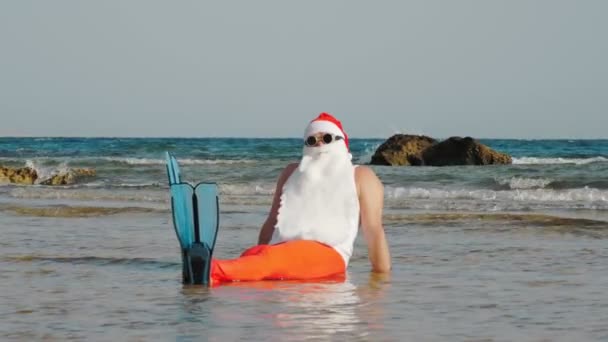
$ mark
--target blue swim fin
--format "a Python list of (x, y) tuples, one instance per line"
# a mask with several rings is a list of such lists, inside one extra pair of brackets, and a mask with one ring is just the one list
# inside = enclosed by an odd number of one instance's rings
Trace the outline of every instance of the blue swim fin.
[(166, 152), (166, 165), (169, 182), (170, 185), (180, 183), (180, 175), (179, 166), (174, 156), (173, 156), (168, 152)]
[(178, 162), (171, 154), (167, 153), (167, 171), (169, 179), (171, 198), (173, 222), (182, 253), (183, 277), (184, 284), (209, 284), (211, 258), (213, 253), (219, 225), (219, 210), (217, 184), (213, 183), (200, 183), (195, 187), (187, 183), (182, 183)]
[(211, 250), (214, 248), (218, 230), (219, 220), (219, 201), (217, 184), (213, 183), (199, 183), (195, 188), (195, 193), (198, 204), (197, 207), (198, 212), (195, 217), (198, 219), (198, 223), (201, 243), (202, 243)]
[(182, 249), (190, 248), (195, 241), (196, 229), (194, 217), (194, 207), (193, 200), (194, 190), (190, 184), (179, 183), (170, 185), (171, 201), (174, 228)]

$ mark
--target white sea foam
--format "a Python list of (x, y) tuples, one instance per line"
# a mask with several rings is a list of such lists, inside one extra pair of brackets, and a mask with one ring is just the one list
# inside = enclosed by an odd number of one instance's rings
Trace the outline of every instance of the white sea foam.
[(608, 204), (608, 190), (602, 190), (588, 187), (575, 189), (556, 190), (550, 189), (520, 189), (497, 191), (486, 189), (471, 190), (467, 189), (447, 189), (390, 187), (386, 187), (385, 194), (388, 199), (426, 199), (437, 200), (450, 199), (455, 200), (459, 199), (478, 200), (482, 201), (495, 200), (526, 202), (603, 202)]
[(586, 158), (545, 158), (529, 157), (513, 158), (513, 164), (525, 165), (528, 164), (541, 164), (545, 165), (550, 164), (574, 164), (579, 165), (600, 162), (608, 162), (608, 158), (597, 156), (598, 157)]
[[(26, 159), (26, 164), (28, 160), (32, 161), (36, 163), (44, 161), (55, 160), (59, 160), (59, 159), (67, 161), (77, 159), (77, 158), (65, 156), (57, 157), (39, 156), (35, 156), (37, 157), (32, 157), (35, 159)], [(17, 157), (0, 157), (0, 161), (17, 162), (23, 162), (23, 158)]]
[(544, 178), (532, 178), (516, 177), (512, 177), (507, 179), (496, 179), (497, 183), (501, 185), (508, 185), (510, 189), (529, 189), (544, 188), (552, 182), (552, 180)]
[(220, 194), (241, 196), (254, 195), (267, 195), (269, 196), (274, 194), (274, 185), (268, 184), (248, 184), (244, 185), (238, 184), (220, 184), (219, 187)]
[(362, 153), (360, 153), (360, 157), (357, 159), (364, 163), (368, 163), (371, 162), (372, 157), (375, 153), (380, 144), (366, 144), (364, 149)]
[[(14, 198), (25, 199), (58, 199), (92, 201), (128, 201), (157, 202), (167, 202), (170, 195), (168, 189), (160, 188), (159, 183), (144, 183), (140, 184), (124, 183), (126, 184), (115, 185), (112, 189), (104, 188), (100, 188), (100, 184), (93, 185), (91, 184), (75, 186), (67, 186), (59, 188), (43, 186), (25, 187), (18, 187), (10, 190), (9, 195)], [(220, 196), (261, 196), (268, 197), (273, 195), (274, 191), (274, 185), (268, 184), (219, 184)]]
[[(560, 189), (534, 188), (543, 184), (549, 180), (504, 180), (515, 189), (503, 190), (481, 189), (459, 189), (385, 186), (385, 194), (387, 205), (400, 207), (404, 206), (428, 209), (467, 209), (501, 210), (551, 207), (556, 208), (581, 208), (603, 210), (608, 209), (608, 190), (592, 188)], [(85, 185), (70, 187), (28, 186), (6, 187), (3, 196), (19, 199), (94, 201), (148, 202), (157, 203), (167, 203), (170, 197), (168, 189), (164, 186), (156, 183), (147, 183), (137, 184), (125, 183), (119, 188), (103, 188), (100, 183), (95, 186)], [(246, 204), (257, 198), (265, 203), (271, 199), (274, 192), (274, 184), (268, 183), (232, 184), (219, 184), (220, 199), (236, 203)]]
[(57, 174), (63, 174), (68, 173), (70, 169), (65, 162), (61, 163), (60, 165), (51, 167), (45, 166), (40, 165), (39, 161), (27, 159), (26, 162), (26, 166), (36, 171), (37, 175), (38, 175), (37, 182), (45, 180)]
[(608, 190), (603, 190), (588, 188), (562, 190), (540, 189), (522, 189), (498, 191), (488, 190), (455, 190), (408, 188), (388, 188), (386, 190), (386, 208), (392, 208), (426, 210), (471, 211), (485, 211), (489, 212), (543, 210), (594, 210), (602, 212), (608, 210)]
[[(156, 188), (160, 188), (161, 184), (157, 182), (149, 182), (147, 183), (122, 183), (115, 185), (115, 187), (122, 188), (151, 188), (149, 187)], [(92, 184), (92, 185), (96, 186), (100, 186), (97, 184)]]
[[(34, 167), (38, 170), (41, 169), (40, 163), (48, 161), (62, 161), (62, 167), (66, 167), (67, 163), (89, 162), (97, 160), (102, 160), (111, 162), (122, 163), (130, 165), (165, 165), (166, 159), (148, 158), (120, 157), (75, 157), (64, 156), (60, 157), (38, 157), (26, 160), (26, 167)], [(204, 165), (227, 164), (252, 164), (257, 162), (256, 160), (248, 159), (179, 159), (179, 165)], [(0, 157), (0, 161), (11, 162), (18, 162), (23, 159), (12, 157)]]
[[(233, 160), (225, 159), (179, 159), (179, 165), (203, 165), (226, 164), (246, 164), (255, 163), (255, 160), (243, 159), (237, 159)], [(163, 165), (167, 162), (163, 159), (139, 158), (117, 157), (104, 157), (103, 160), (114, 162), (123, 163), (131, 165)]]

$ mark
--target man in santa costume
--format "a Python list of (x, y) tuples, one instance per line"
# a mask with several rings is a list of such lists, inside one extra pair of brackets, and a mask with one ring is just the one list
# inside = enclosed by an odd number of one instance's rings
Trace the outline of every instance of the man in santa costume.
[(330, 114), (322, 113), (305, 127), (303, 155), (299, 163), (290, 164), (283, 171), (278, 179), (271, 210), (259, 234), (258, 245), (248, 249), (238, 258), (229, 260), (211, 260), (211, 284), (228, 281), (269, 280), (289, 279), (294, 280), (316, 279), (344, 275), (353, 251), (354, 242), (360, 225), (366, 241), (372, 272), (390, 272), (391, 264), (389, 250), (382, 223), (383, 197), (383, 185), (370, 167), (352, 165), (347, 134), (338, 120)]

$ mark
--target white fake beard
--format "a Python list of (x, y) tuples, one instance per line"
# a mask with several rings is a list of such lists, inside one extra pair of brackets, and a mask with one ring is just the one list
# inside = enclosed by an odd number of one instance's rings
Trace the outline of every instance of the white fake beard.
[(358, 220), (358, 202), (354, 178), (354, 168), (351, 161), (352, 157), (343, 143), (337, 142), (317, 147), (304, 147), (303, 156), (299, 166), (288, 179), (284, 186), (276, 226), (280, 231), (281, 239), (275, 242), (301, 238), (319, 241), (333, 246), (343, 241), (345, 237), (344, 230), (335, 227), (348, 227), (352, 225), (348, 220)]
[(351, 160), (352, 156), (345, 148), (344, 144), (339, 142), (326, 144), (316, 147), (311, 147), (305, 146), (303, 149), (303, 156), (298, 168), (298, 170), (302, 175), (303, 181), (308, 181), (312, 183), (317, 183), (323, 179), (332, 179), (335, 174), (340, 173), (346, 167), (352, 167)]

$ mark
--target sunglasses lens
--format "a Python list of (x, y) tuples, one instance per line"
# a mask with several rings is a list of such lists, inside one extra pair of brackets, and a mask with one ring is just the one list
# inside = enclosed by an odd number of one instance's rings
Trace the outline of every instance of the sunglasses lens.
[(343, 137), (339, 136), (333, 136), (332, 134), (326, 133), (320, 139), (320, 140), (315, 136), (309, 136), (304, 142), (306, 146), (316, 146), (317, 143), (321, 141), (325, 144), (329, 144), (333, 142), (334, 141), (336, 141), (344, 139)]
[(310, 136), (306, 139), (305, 144), (308, 146), (314, 146), (316, 144), (317, 140), (315, 136)]

